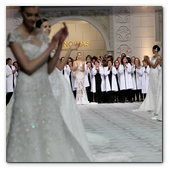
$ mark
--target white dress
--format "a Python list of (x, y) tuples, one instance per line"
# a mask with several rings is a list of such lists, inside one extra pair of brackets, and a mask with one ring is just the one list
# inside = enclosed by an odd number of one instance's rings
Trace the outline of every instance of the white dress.
[[(44, 64), (41, 68), (41, 70), (37, 70), (33, 75), (33, 77), (27, 75), (20, 70), (21, 75), (18, 80), (19, 82), (13, 96), (8, 104), (6, 112), (7, 112), (7, 161), (10, 162), (88, 162), (92, 161), (101, 162), (125, 162), (130, 160), (128, 159), (134, 156), (130, 153), (110, 153), (105, 155), (105, 158), (92, 155), (88, 145), (87, 136), (90, 143), (96, 144), (96, 143), (103, 143), (108, 140), (101, 136), (95, 134), (89, 133), (86, 134), (82, 122), (71, 88), (64, 76), (55, 69), (53, 71), (49, 76), (47, 73), (47, 64)], [(43, 52), (47, 48), (47, 44), (43, 44), (41, 48), (35, 47), (35, 50), (40, 50), (35, 57)], [(10, 41), (14, 41), (19, 36), (17, 31), (13, 31)], [(30, 49), (28, 47), (24, 50), (31, 59), (35, 58), (32, 53), (27, 51)], [(29, 44), (22, 44), (22, 46), (27, 46)], [(26, 81), (26, 83), (22, 82)]]
[[(62, 93), (57, 93), (59, 99), (57, 101), (55, 100), (50, 83), (48, 78), (47, 67), (47, 63), (45, 63), (30, 76), (26, 74), (21, 70), (18, 79), (17, 85), (15, 91), (14, 102), (12, 110), (11, 122), (7, 139), (7, 162), (90, 162), (92, 156), (88, 156), (77, 140), (72, 134), (66, 124), (61, 114), (59, 105), (58, 101), (62, 102)], [(37, 36), (30, 36), (25, 40), (18, 31), (13, 30), (10, 35), (9, 42), (13, 42), (15, 41), (20, 44), (25, 54), (29, 60), (33, 60), (43, 53), (48, 47), (48, 36), (44, 33), (37, 29)], [(60, 81), (57, 87), (62, 89)], [(85, 133), (84, 131), (81, 133)]]
[(155, 110), (154, 115), (157, 115), (151, 119), (155, 119), (161, 121), (162, 121), (162, 69), (160, 69), (159, 77), (158, 82), (157, 97), (156, 109)]
[(78, 66), (76, 62), (75, 64), (75, 67), (78, 67), (76, 71), (75, 70), (76, 82), (77, 91), (76, 96), (76, 100), (77, 104), (89, 104), (89, 102), (87, 96), (85, 85), (85, 74), (86, 73), (82, 72), (83, 68), (83, 62), (80, 62), (80, 63)]
[[(151, 67), (149, 75), (149, 82), (148, 91), (145, 99), (139, 108), (139, 111), (154, 111), (156, 107), (157, 92), (158, 84), (158, 68), (156, 67), (155, 69)], [(152, 57), (151, 61), (154, 65), (155, 63), (157, 59), (157, 58)]]

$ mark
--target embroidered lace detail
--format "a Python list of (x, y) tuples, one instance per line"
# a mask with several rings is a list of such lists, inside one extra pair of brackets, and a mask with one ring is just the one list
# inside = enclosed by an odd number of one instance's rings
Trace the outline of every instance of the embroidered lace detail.
[(87, 98), (87, 95), (85, 87), (85, 75), (83, 71), (82, 73), (83, 69), (83, 64), (82, 62), (78, 65), (80, 66), (77, 66), (76, 62), (75, 65), (75, 66), (79, 68), (77, 70), (75, 74), (76, 78), (77, 87), (77, 91), (76, 100), (77, 104), (88, 104), (89, 102)]

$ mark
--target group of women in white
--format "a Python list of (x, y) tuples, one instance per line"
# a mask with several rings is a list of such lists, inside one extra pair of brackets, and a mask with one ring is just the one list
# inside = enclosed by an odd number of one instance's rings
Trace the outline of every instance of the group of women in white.
[[(145, 98), (148, 90), (149, 80), (150, 66), (148, 63), (149, 58), (146, 55), (141, 65), (140, 59), (134, 56), (130, 58), (124, 53), (114, 61), (113, 60), (112, 56), (101, 57), (95, 58), (88, 55), (85, 62), (81, 61), (84, 65), (84, 83), (82, 83), (81, 86), (85, 86), (87, 95), (88, 102), (85, 99), (84, 102), (76, 102), (79, 104), (87, 104), (89, 102), (105, 103), (122, 102), (124, 103), (126, 98), (131, 102), (139, 101), (143, 101), (143, 98)], [(76, 88), (80, 86), (80, 85), (77, 85), (77, 80), (75, 68), (75, 64), (82, 56), (81, 52), (78, 52), (77, 55), (78, 60), (73, 61), (68, 61), (68, 62), (64, 69), (64, 75), (68, 82), (71, 86), (75, 95)], [(70, 74), (73, 76), (69, 79)], [(159, 67), (158, 72), (159, 72), (161, 67)], [(140, 95), (140, 100), (139, 98)]]
[[(23, 23), (9, 34), (7, 41), (8, 46), (10, 47), (20, 66), (20, 71), (17, 80), (17, 84), (13, 95), (7, 107), (7, 117), (9, 118), (7, 121), (7, 162), (86, 162), (101, 161), (93, 156), (90, 150), (88, 141), (77, 105), (70, 87), (72, 85), (77, 89), (76, 100), (78, 104), (86, 104), (89, 102), (86, 92), (85, 79), (89, 79), (87, 73), (91, 76), (91, 80), (88, 85), (92, 85), (90, 91), (95, 93), (95, 100), (100, 102), (101, 97), (99, 92), (106, 90), (105, 92), (123, 90), (129, 90), (129, 94), (132, 87), (132, 82), (129, 84), (129, 76), (132, 81), (131, 71), (132, 69), (131, 63), (127, 63), (127, 57), (122, 57), (121, 65), (117, 68), (116, 60), (114, 65), (109, 61), (105, 69), (97, 59), (93, 65), (89, 62), (86, 63), (81, 60), (81, 53), (77, 53), (77, 60), (73, 62), (72, 66), (69, 62), (67, 66), (67, 59), (72, 50), (76, 50), (80, 44), (72, 45), (68, 51), (63, 61), (59, 61), (59, 57), (62, 46), (63, 43), (68, 34), (67, 25), (63, 23), (64, 27), (59, 30), (53, 37), (50, 43), (49, 42), (50, 24), (48, 20), (44, 21), (40, 19), (37, 22), (39, 11), (39, 7), (26, 6), (28, 7), (20, 7), (20, 12), (23, 18)], [(73, 70), (76, 81), (76, 86), (72, 83), (68, 84), (70, 78), (66, 78), (59, 72), (67, 73), (67, 69)], [(128, 155), (124, 154), (122, 157), (119, 153), (120, 161), (124, 161), (125, 156), (127, 160)], [(103, 83), (104, 75), (107, 77), (106, 79), (108, 83), (104, 87)], [(109, 154), (109, 160), (115, 162), (115, 157), (111, 159)], [(119, 73), (119, 75), (116, 79), (115, 73)], [(115, 85), (116, 80), (119, 80), (120, 82)], [(35, 22), (37, 28), (34, 27)], [(57, 50), (55, 48), (58, 43)], [(107, 162), (107, 158), (103, 161)]]

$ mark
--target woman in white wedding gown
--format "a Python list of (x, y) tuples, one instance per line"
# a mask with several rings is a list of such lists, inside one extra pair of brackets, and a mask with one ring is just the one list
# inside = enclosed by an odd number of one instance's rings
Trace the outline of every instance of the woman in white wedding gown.
[[(60, 109), (56, 100), (52, 92), (50, 83), (47, 75), (52, 72), (58, 60), (59, 54), (61, 50), (62, 44), (66, 36), (68, 35), (66, 26), (59, 31), (53, 38), (51, 43), (49, 44), (49, 40), (48, 35), (40, 30), (35, 30), (33, 26), (38, 16), (39, 8), (37, 7), (25, 7), (20, 9), (23, 17), (23, 24), (11, 32), (8, 38), (8, 42), (17, 60), (20, 64), (21, 68), (16, 89), (15, 90), (14, 104), (13, 104), (10, 128), (7, 138), (7, 162), (90, 162), (92, 157), (92, 156), (87, 155), (82, 147), (69, 130), (60, 112)], [(53, 58), (49, 60), (49, 55), (56, 45), (57, 42), (59, 42), (56, 52)], [(58, 93), (59, 100), (63, 97)], [(62, 84), (58, 83), (60, 89)]]
[(144, 59), (147, 61), (151, 68), (150, 70), (149, 77), (149, 82), (148, 91), (145, 99), (139, 108), (139, 110), (133, 110), (136, 111), (154, 111), (156, 107), (156, 97), (158, 85), (158, 75), (159, 71), (157, 67), (161, 59), (161, 57), (159, 55), (160, 47), (156, 45), (155, 45), (152, 50), (153, 50), (153, 54), (156, 54), (152, 57), (151, 61), (149, 61), (149, 57), (147, 56), (146, 55)]
[[(63, 75), (54, 70), (48, 77), (47, 70), (47, 64), (46, 62), (31, 75), (29, 77), (22, 68), (22, 63), (21, 66), (21, 70), (18, 81), (18, 85), (15, 91), (14, 104), (12, 112), (12, 117), (7, 144), (7, 161), (10, 162), (85, 162), (94, 161), (88, 145), (87, 139), (82, 122), (78, 109), (69, 85)], [(23, 39), (22, 34), (17, 30), (13, 30), (8, 40), (10, 44), (16, 43), (22, 47), (26, 55), (30, 61), (36, 60), (41, 53), (48, 47), (48, 38), (45, 33), (38, 30), (35, 36), (29, 36), (27, 39)], [(114, 162), (115, 160), (124, 161), (128, 161), (128, 158), (133, 155), (124, 153), (117, 156), (113, 152), (113, 159), (109, 160)], [(38, 48), (34, 43), (40, 39), (42, 45)], [(96, 140), (101, 139), (94, 135), (92, 135)], [(59, 51), (57, 51), (53, 58), (55, 58)], [(32, 7), (26, 7), (25, 10), (28, 10)], [(95, 161), (100, 161), (99, 159), (95, 159)], [(107, 158), (103, 160), (107, 162)], [(7, 106), (7, 113), (9, 108)]]
[(162, 121), (162, 63), (161, 66), (159, 74), (158, 82), (157, 97), (157, 102), (155, 112), (153, 113), (155, 116), (151, 118), (154, 120)]
[(89, 104), (89, 102), (87, 96), (85, 85), (85, 63), (81, 60), (82, 56), (81, 52), (78, 52), (77, 55), (77, 60), (73, 62), (73, 71), (75, 71), (76, 85), (77, 90), (76, 99), (77, 104)]

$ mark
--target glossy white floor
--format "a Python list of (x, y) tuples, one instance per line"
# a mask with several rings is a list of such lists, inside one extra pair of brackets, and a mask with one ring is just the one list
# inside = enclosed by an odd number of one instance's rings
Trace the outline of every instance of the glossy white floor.
[(90, 147), (93, 153), (93, 154), (97, 154), (111, 152), (130, 152), (134, 154), (131, 160), (133, 162), (162, 162), (162, 122), (150, 119), (153, 117), (150, 112), (131, 112), (135, 109), (138, 109), (141, 103), (136, 102), (134, 103), (122, 103), (104, 104), (100, 104), (78, 105), (85, 129), (87, 133), (99, 135), (101, 138), (105, 139), (105, 143), (101, 144), (96, 142), (96, 144), (90, 142)]

